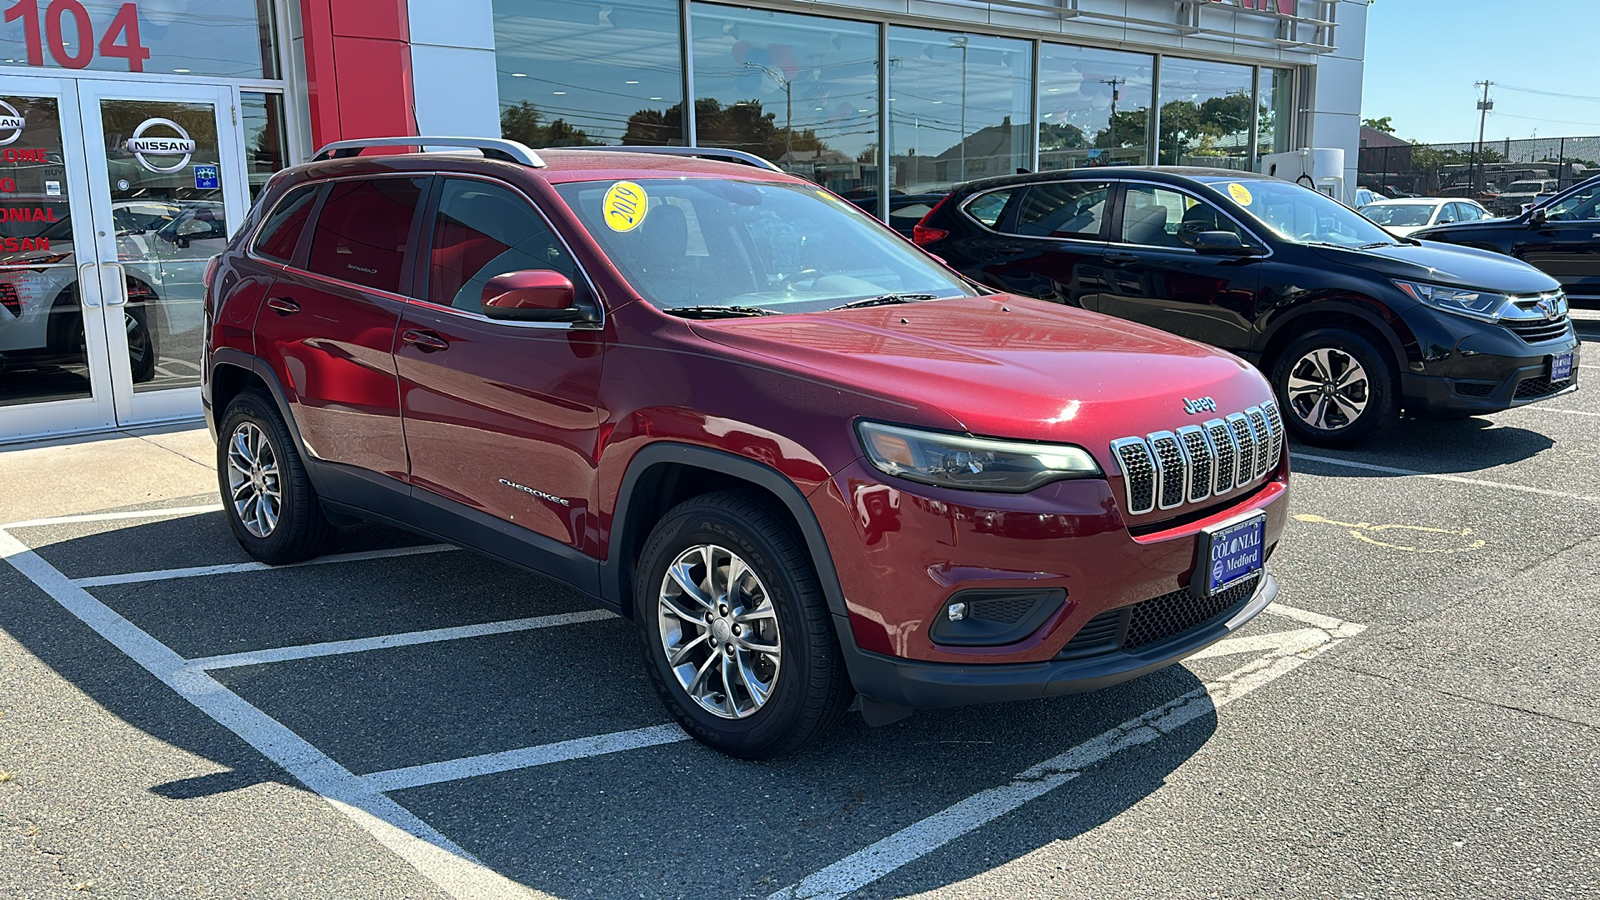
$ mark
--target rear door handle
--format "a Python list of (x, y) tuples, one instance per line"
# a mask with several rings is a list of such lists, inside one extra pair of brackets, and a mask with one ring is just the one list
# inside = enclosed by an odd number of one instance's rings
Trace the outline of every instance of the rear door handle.
[(289, 315), (297, 313), (301, 310), (300, 305), (288, 297), (274, 297), (267, 300), (265, 305), (282, 315)]
[(1141, 258), (1137, 254), (1119, 251), (1108, 251), (1103, 255), (1103, 259), (1107, 262), (1118, 264), (1130, 264), (1139, 262)]
[(425, 352), (430, 352), (448, 349), (450, 343), (434, 332), (424, 330), (408, 329), (402, 333), (401, 338), (404, 343), (412, 345)]

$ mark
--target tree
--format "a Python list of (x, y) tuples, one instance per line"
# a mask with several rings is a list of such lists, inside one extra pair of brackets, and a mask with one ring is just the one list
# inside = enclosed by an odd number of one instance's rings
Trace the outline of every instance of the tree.
[(560, 118), (553, 120), (547, 125), (542, 124), (542, 116), (532, 104), (525, 100), (517, 104), (504, 107), (501, 113), (502, 137), (520, 142), (532, 147), (586, 146), (599, 143), (590, 139), (584, 130), (573, 126)]
[(1395, 134), (1395, 129), (1392, 124), (1392, 116), (1386, 116), (1379, 118), (1366, 118), (1362, 120), (1363, 126), (1385, 134)]
[[(766, 113), (759, 100), (741, 100), (725, 107), (715, 98), (701, 97), (695, 101), (697, 139), (701, 145), (740, 149), (770, 160), (779, 160), (788, 149), (798, 152), (827, 151), (828, 147), (811, 128), (794, 130), (786, 139), (785, 130), (776, 124), (776, 113)], [(621, 143), (637, 145), (661, 145), (682, 141), (682, 103), (663, 110), (641, 110), (630, 116)]]

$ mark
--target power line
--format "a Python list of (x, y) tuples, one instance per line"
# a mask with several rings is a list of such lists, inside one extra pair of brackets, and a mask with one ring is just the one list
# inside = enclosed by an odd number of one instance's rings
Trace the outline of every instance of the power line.
[(1565, 93), (1536, 89), (1524, 88), (1501, 83), (1495, 83), (1501, 88), (1519, 92), (1566, 99), (1594, 102), (1600, 102), (1600, 97)]

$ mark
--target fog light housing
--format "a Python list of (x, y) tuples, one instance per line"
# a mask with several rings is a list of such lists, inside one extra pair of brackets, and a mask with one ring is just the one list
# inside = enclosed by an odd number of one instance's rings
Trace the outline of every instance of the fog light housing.
[(1001, 646), (1018, 642), (1033, 634), (1065, 604), (1067, 591), (1058, 588), (1039, 590), (982, 589), (962, 591), (948, 599), (930, 626), (930, 636), (934, 643), (955, 646)]

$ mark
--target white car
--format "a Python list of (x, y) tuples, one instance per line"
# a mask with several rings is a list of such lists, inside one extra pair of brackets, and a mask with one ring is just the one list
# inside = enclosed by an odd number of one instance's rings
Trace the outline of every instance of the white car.
[(1397, 235), (1406, 236), (1425, 227), (1465, 221), (1475, 221), (1494, 217), (1489, 211), (1475, 201), (1461, 198), (1408, 198), (1376, 201), (1358, 209), (1361, 214), (1376, 224)]

